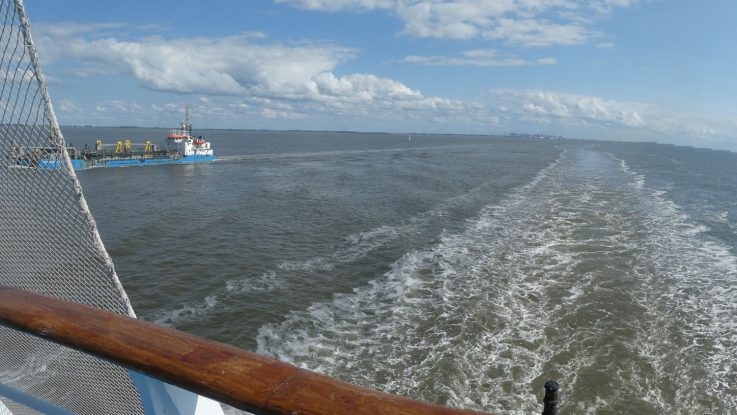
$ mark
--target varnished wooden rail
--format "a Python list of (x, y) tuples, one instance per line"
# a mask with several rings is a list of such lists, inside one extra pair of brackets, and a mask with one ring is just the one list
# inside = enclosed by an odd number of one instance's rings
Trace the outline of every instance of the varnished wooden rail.
[(289, 414), (312, 415), (324, 414), (457, 415), (469, 415), (478, 413), (433, 405), (349, 384), (238, 348), (143, 321), (42, 295), (0, 286), (0, 324), (8, 326), (94, 355), (238, 408), (260, 414)]

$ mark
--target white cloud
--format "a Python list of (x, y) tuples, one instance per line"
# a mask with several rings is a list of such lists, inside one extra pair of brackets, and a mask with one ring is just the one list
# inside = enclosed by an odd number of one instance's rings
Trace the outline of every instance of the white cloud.
[[(460, 101), (428, 96), (398, 81), (369, 74), (356, 73), (339, 76), (333, 70), (342, 62), (355, 56), (355, 50), (322, 43), (269, 44), (260, 36), (244, 35), (215, 38), (177, 38), (149, 37), (136, 41), (122, 41), (110, 34), (100, 38), (95, 31), (96, 25), (90, 25), (88, 31), (73, 29), (63, 31), (63, 27), (53, 29), (53, 36), (43, 27), (37, 31), (38, 44), (46, 63), (63, 60), (66, 65), (91, 69), (67, 73), (85, 77), (110, 75), (96, 68), (107, 68), (114, 73), (132, 77), (143, 87), (150, 90), (186, 94), (207, 95), (197, 100), (213, 114), (230, 110), (216, 107), (210, 101), (212, 96), (247, 97), (248, 104), (260, 105), (261, 112), (253, 111), (267, 118), (304, 118), (306, 113), (327, 112), (334, 114), (371, 114), (376, 117), (396, 118), (399, 110), (409, 113), (411, 117), (424, 117), (431, 119), (449, 111), (461, 111), (470, 105)], [(138, 108), (113, 100), (98, 105), (119, 113), (134, 113)], [(288, 101), (291, 108), (283, 107)]]
[(380, 8), (390, 8), (397, 2), (394, 0), (277, 0), (278, 2), (294, 4), (301, 8), (317, 10), (333, 11), (337, 11), (345, 9), (363, 9), (368, 10)]
[(506, 109), (506, 116), (513, 116), (518, 119), (548, 124), (555, 123), (573, 126), (593, 125), (611, 127), (644, 127), (646, 122), (643, 118), (642, 112), (652, 115), (655, 111), (652, 106), (634, 103), (626, 103), (594, 97), (538, 90), (492, 90), (493, 99)]
[(59, 102), (59, 109), (63, 112), (78, 112), (82, 111), (81, 109), (74, 104), (71, 100), (65, 99), (61, 99)]
[(536, 62), (539, 65), (552, 65), (557, 63), (557, 60), (554, 58), (539, 58), (541, 59), (537, 59)]
[(218, 38), (182, 38), (170, 40), (158, 37), (147, 38), (139, 41), (120, 41), (113, 37), (94, 39), (76, 34), (69, 37), (52, 36), (41, 30), (37, 42), (45, 60), (50, 61), (61, 58), (87, 63), (91, 69), (87, 75), (94, 74), (96, 68), (104, 67), (111, 71), (123, 72), (134, 76), (142, 86), (154, 90), (183, 93), (201, 93), (235, 95), (249, 93), (302, 95), (308, 93), (310, 78), (316, 74), (332, 70), (340, 62), (352, 56), (354, 52), (348, 49), (327, 45), (308, 45), (292, 46), (255, 44), (251, 36), (243, 35)]
[(402, 63), (410, 63), (427, 65), (466, 66), (511, 66), (534, 65), (548, 65), (557, 63), (554, 58), (543, 58), (531, 61), (514, 56), (504, 55), (493, 49), (476, 49), (461, 52), (460, 56), (452, 56), (434, 55), (430, 56), (412, 55), (407, 56), (398, 61)]
[(276, 0), (300, 8), (333, 12), (345, 10), (385, 10), (399, 17), (405, 24), (402, 33), (410, 36), (459, 39), (482, 38), (497, 40), (510, 44), (532, 47), (581, 44), (597, 39), (602, 35), (590, 28), (597, 20), (608, 16), (617, 8), (625, 8), (636, 4), (637, 0), (416, 0), (412, 1), (402, 0)]
[(282, 111), (276, 110), (269, 108), (263, 108), (259, 113), (260, 117), (271, 119), (302, 119), (306, 118), (306, 115), (302, 113), (287, 111)]
[(110, 68), (103, 67), (102, 65), (87, 65), (87, 66), (72, 68), (67, 70), (66, 72), (74, 76), (82, 78), (86, 78), (98, 75), (105, 75), (115, 73), (115, 71)]
[(110, 107), (119, 112), (128, 112), (130, 108), (132, 108), (131, 104), (127, 104), (122, 100), (113, 100), (108, 102), (108, 107)]
[[(346, 77), (325, 76), (318, 81), (322, 100), (286, 100), (275, 97), (254, 97), (212, 96), (205, 100), (195, 98), (191, 104), (197, 127), (269, 128), (364, 129), (374, 131), (393, 131), (410, 130), (426, 132), (446, 131), (460, 133), (544, 132), (556, 135), (596, 139), (652, 140), (717, 148), (735, 148), (734, 133), (737, 129), (737, 122), (703, 115), (678, 113), (667, 108), (645, 103), (616, 101), (599, 97), (550, 91), (502, 89), (490, 91), (484, 104), (424, 96), (400, 83), (365, 74), (356, 74)], [(180, 119), (182, 108), (181, 101), (144, 106), (120, 100), (97, 102), (97, 110), (101, 120), (121, 123), (120, 118), (113, 118), (114, 113), (123, 114), (142, 125), (160, 125), (162, 119)], [(69, 122), (90, 123), (89, 116), (83, 111), (74, 113), (77, 118), (68, 117)]]
[(491, 30), (484, 32), (484, 37), (492, 39), (501, 39), (511, 44), (533, 47), (538, 47), (556, 45), (572, 45), (584, 43), (590, 38), (594, 37), (595, 34), (579, 24), (562, 24), (552, 23), (544, 20), (526, 19), (511, 19), (503, 18), (498, 20), (498, 25)]
[(66, 38), (77, 35), (93, 33), (100, 36), (114, 30), (124, 28), (129, 26), (125, 23), (110, 22), (104, 23), (92, 23), (70, 22), (59, 22), (52, 24), (48, 24), (40, 23), (33, 26), (35, 36), (37, 30), (42, 30), (45, 35), (53, 37)]
[[(64, 31), (57, 28), (52, 37), (44, 29), (36, 32), (45, 60), (64, 60), (62, 72), (69, 67), (103, 67), (133, 78), (150, 90), (192, 94), (193, 111), (210, 121), (236, 127), (250, 125), (240, 120), (272, 120), (271, 128), (303, 128), (310, 125), (320, 128), (362, 128), (373, 130), (389, 130), (411, 126), (415, 131), (492, 132), (537, 130), (537, 126), (548, 126), (550, 132), (592, 138), (605, 138), (620, 134), (639, 139), (652, 139), (653, 134), (661, 137), (686, 136), (706, 140), (724, 139), (737, 130), (736, 122), (697, 115), (679, 114), (664, 108), (642, 103), (620, 102), (597, 97), (538, 90), (495, 90), (485, 97), (485, 104), (427, 95), (399, 81), (366, 73), (336, 74), (336, 68), (343, 62), (355, 56), (356, 51), (329, 44), (312, 43), (270, 44), (261, 36), (243, 35), (218, 38), (176, 38), (149, 37), (136, 41), (121, 41), (109, 32), (111, 28), (103, 25), (106, 35), (101, 37), (94, 29)], [(100, 118), (129, 124), (143, 120), (145, 125), (159, 125), (164, 115), (181, 115), (182, 99), (169, 98), (173, 101), (145, 106), (122, 100), (102, 100), (88, 105)], [(456, 56), (408, 56), (402, 61), (432, 65), (543, 65), (556, 63), (552, 57), (527, 60), (492, 49), (474, 49), (461, 52)], [(69, 100), (59, 100), (60, 108), (71, 122), (89, 123), (90, 112)], [(88, 71), (87, 76), (110, 76), (100, 72)]]
[(598, 49), (610, 49), (614, 47), (615, 46), (613, 42), (605, 41), (603, 42), (597, 43), (595, 47)]
[(587, 96), (557, 92), (536, 90), (519, 90), (501, 89), (492, 91), (490, 95), (491, 107), (498, 107), (502, 117), (506, 122), (518, 125), (522, 123), (546, 126), (555, 131), (580, 131), (579, 136), (594, 138), (605, 138), (620, 134), (637, 139), (652, 139), (656, 137), (671, 142), (676, 137), (686, 137), (698, 140), (710, 139), (716, 137), (726, 138), (734, 135), (737, 125), (734, 121), (699, 115), (678, 113), (667, 108), (645, 103), (613, 101), (593, 96)]

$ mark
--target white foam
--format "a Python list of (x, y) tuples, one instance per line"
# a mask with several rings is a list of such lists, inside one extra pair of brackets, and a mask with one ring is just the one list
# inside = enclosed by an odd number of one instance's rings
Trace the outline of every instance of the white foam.
[(623, 160), (618, 158), (611, 153), (607, 153), (609, 157), (617, 161), (619, 161), (621, 170), (632, 177), (634, 180), (632, 183), (633, 186), (639, 189), (643, 189), (645, 186), (645, 176), (637, 173), (631, 170), (628, 164)]
[(410, 232), (412, 225), (394, 226), (385, 225), (371, 230), (350, 235), (344, 238), (345, 244), (340, 248), (325, 256), (315, 257), (303, 260), (288, 260), (282, 261), (277, 265), (278, 269), (286, 271), (326, 271), (334, 269), (335, 266), (356, 260), (362, 257), (396, 239), (406, 232)]
[[(277, 268), (282, 271), (303, 271), (307, 272), (326, 271), (331, 271), (337, 266), (357, 260), (364, 257), (374, 251), (386, 246), (401, 237), (414, 234), (429, 225), (439, 217), (443, 217), (449, 210), (465, 204), (482, 196), (486, 190), (486, 185), (481, 185), (455, 196), (448, 198), (430, 209), (413, 216), (401, 223), (394, 225), (384, 225), (365, 231), (359, 232), (342, 237), (343, 243), (327, 254), (305, 259), (298, 259), (283, 260), (277, 264)], [(539, 173), (527, 186), (534, 185), (539, 179)]]
[(177, 309), (164, 311), (159, 313), (153, 317), (153, 322), (167, 326), (174, 326), (183, 321), (189, 321), (198, 319), (208, 314), (218, 303), (218, 295), (209, 295), (200, 302), (196, 303), (186, 304)]
[(711, 219), (717, 222), (725, 224), (729, 224), (730, 223), (729, 218), (729, 214), (727, 211), (723, 211), (717, 213), (713, 215), (711, 215)]
[[(357, 383), (428, 400), (494, 412), (518, 414), (540, 411), (535, 395), (542, 378), (557, 374), (571, 397), (590, 386), (593, 366), (617, 386), (578, 402), (563, 402), (567, 412), (596, 413), (632, 400), (659, 412), (676, 412), (684, 407), (707, 413), (710, 404), (736, 408), (734, 387), (737, 301), (735, 285), (737, 262), (725, 245), (704, 235), (706, 228), (695, 223), (663, 193), (645, 187), (645, 178), (611, 155), (612, 163), (592, 151), (566, 153), (497, 206), (489, 206), (460, 233), (444, 233), (436, 244), (425, 250), (406, 253), (385, 275), (350, 294), (335, 295), (332, 301), (315, 303), (306, 310), (293, 312), (281, 323), (262, 326), (257, 337), (258, 351)], [(706, 353), (698, 366), (673, 374), (674, 361), (694, 362), (693, 352)], [(610, 293), (633, 311), (617, 308), (601, 293)], [(705, 368), (705, 379), (685, 377)], [(598, 169), (586, 169), (590, 160), (599, 163)], [(602, 343), (607, 336), (614, 336), (615, 344)], [(675, 339), (672, 330), (682, 329)], [(705, 338), (711, 346), (700, 345)]]
[(244, 277), (240, 279), (230, 280), (226, 282), (226, 291), (229, 293), (242, 293), (265, 292), (269, 292), (283, 287), (283, 280), (274, 272), (268, 272), (255, 277)]
[[(544, 171), (527, 185), (520, 188), (503, 205), (488, 208), (460, 234), (444, 234), (437, 245), (426, 251), (408, 253), (395, 263), (386, 275), (349, 295), (336, 295), (332, 302), (312, 304), (306, 312), (293, 313), (283, 324), (263, 326), (259, 331), (258, 350), (312, 369), (342, 376), (352, 381), (411, 395), (440, 362), (456, 375), (426, 393), (425, 399), (434, 399), (437, 393), (449, 396), (453, 404), (498, 409), (490, 397), (500, 392), (501, 385), (492, 383), (481, 388), (469, 386), (484, 378), (483, 373), (490, 370), (500, 370), (508, 374), (515, 373), (513, 385), (516, 408), (526, 411), (538, 409), (530, 385), (545, 361), (545, 353), (541, 353), (546, 318), (537, 312), (545, 296), (544, 287), (552, 281), (526, 275), (523, 258), (546, 256), (554, 243), (535, 243), (538, 235), (533, 229), (507, 225), (525, 225), (529, 219), (518, 208), (526, 203), (526, 194), (546, 177)], [(494, 334), (482, 332), (480, 338), (465, 338), (466, 329), (481, 324), (488, 318), (501, 330)], [(496, 232), (502, 232), (492, 250), (499, 253), (509, 247), (508, 258), (488, 254), (488, 242)], [(519, 237), (520, 230), (533, 244)], [(497, 297), (492, 303), (488, 303), (490, 294)], [(371, 361), (369, 370), (360, 364)], [(499, 273), (497, 281), (488, 272)], [(494, 308), (487, 311), (480, 304)], [(561, 164), (560, 160), (548, 170)]]
[[(648, 310), (653, 327), (639, 339), (637, 346), (653, 365), (658, 377), (668, 377), (672, 379), (678, 403), (686, 408), (699, 408), (707, 396), (712, 397), (715, 407), (704, 410), (719, 412), (716, 408), (737, 408), (737, 390), (728, 384), (735, 381), (737, 366), (734, 357), (737, 353), (737, 338), (734, 321), (737, 315), (737, 259), (731, 252), (730, 247), (706, 234), (709, 228), (697, 223), (662, 192), (640, 189), (639, 199), (647, 218), (645, 222), (648, 256), (642, 259), (650, 262), (650, 269), (641, 270), (641, 276), (649, 282), (650, 289), (642, 292), (641, 302)], [(670, 408), (659, 396), (650, 396), (651, 401), (663, 408)], [(683, 368), (674, 372), (673, 361), (683, 361)]]

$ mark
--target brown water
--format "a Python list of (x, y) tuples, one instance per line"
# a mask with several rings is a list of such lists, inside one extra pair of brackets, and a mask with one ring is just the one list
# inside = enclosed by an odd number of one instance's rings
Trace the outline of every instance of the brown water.
[[(275, 133), (232, 131), (206, 131), (221, 161), (203, 165), (89, 170), (79, 174), (88, 201), (136, 311), (141, 317), (267, 354), (349, 381), (433, 402), (500, 413), (535, 413), (541, 410), (542, 384), (550, 378), (561, 382), (562, 413), (728, 413), (737, 411), (737, 266), (735, 233), (737, 158), (736, 154), (649, 144), (506, 140), (488, 137), (395, 135), (343, 133)], [(70, 141), (86, 142), (101, 134), (162, 135), (162, 130), (66, 129)]]

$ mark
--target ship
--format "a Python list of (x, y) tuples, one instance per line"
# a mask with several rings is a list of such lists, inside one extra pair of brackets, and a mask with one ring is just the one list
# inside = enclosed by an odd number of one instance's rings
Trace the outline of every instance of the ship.
[[(97, 139), (93, 150), (87, 146), (81, 149), (70, 146), (63, 147), (57, 144), (39, 147), (23, 147), (15, 146), (11, 148), (10, 157), (16, 167), (22, 167), (42, 169), (59, 169), (63, 167), (63, 150), (66, 150), (74, 170), (103, 167), (120, 167), (143, 166), (166, 164), (198, 163), (214, 161), (216, 158), (210, 142), (206, 140), (201, 136), (195, 136), (192, 132), (192, 125), (189, 119), (189, 108), (185, 106), (185, 116), (179, 128), (171, 130), (167, 135), (163, 147), (148, 140), (143, 143), (133, 143), (130, 139), (120, 140), (113, 144), (106, 144)], [(52, 142), (56, 141), (51, 137)]]

